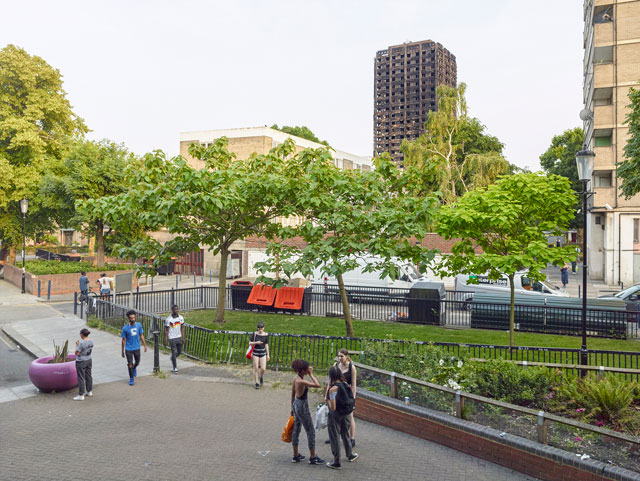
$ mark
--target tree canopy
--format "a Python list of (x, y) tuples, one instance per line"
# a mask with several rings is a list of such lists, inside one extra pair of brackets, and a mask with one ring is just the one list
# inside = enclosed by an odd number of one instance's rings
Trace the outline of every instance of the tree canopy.
[[(441, 274), (454, 275), (459, 273), (476, 274), (487, 274), (495, 281), (504, 274), (509, 278), (511, 291), (510, 345), (514, 345), (514, 277), (517, 271), (528, 270), (528, 276), (535, 280), (542, 280), (545, 276), (541, 271), (550, 263), (558, 265), (570, 259), (575, 253), (572, 248), (549, 248), (545, 233), (565, 231), (574, 214), (573, 209), (577, 196), (572, 190), (568, 179), (561, 176), (536, 173), (523, 173), (500, 178), (495, 184), (466, 193), (452, 205), (445, 206), (440, 210), (436, 223), (436, 231), (447, 239), (459, 239), (452, 248), (451, 255), (446, 256), (438, 268)], [(482, 253), (477, 254), (474, 249), (475, 245), (482, 249)]]
[(328, 146), (330, 144), (326, 141), (321, 141), (308, 127), (304, 126), (284, 126), (280, 127), (276, 124), (272, 124), (271, 128), (299, 137), (318, 143)]
[(424, 134), (412, 141), (404, 140), (400, 148), (405, 157), (404, 166), (430, 170), (432, 163), (435, 175), (423, 176), (424, 184), (418, 187), (425, 192), (440, 192), (442, 202), (446, 204), (453, 202), (459, 196), (470, 190), (493, 183), (499, 175), (513, 173), (514, 169), (502, 156), (503, 144), (495, 137), (485, 133), (486, 128), (477, 118), (469, 117), (465, 96), (466, 84), (462, 83), (457, 87), (441, 85), (436, 88), (438, 100), (438, 110), (429, 112)]
[(623, 196), (629, 198), (640, 192), (640, 90), (631, 87), (629, 97), (631, 102), (629, 106), (630, 112), (627, 114), (625, 122), (629, 129), (629, 138), (624, 148), (624, 161), (617, 163), (617, 176), (622, 179), (620, 188)]
[(22, 224), (18, 201), (24, 197), (30, 200), (28, 230), (31, 234), (50, 225), (47, 214), (40, 206), (41, 199), (38, 195), (39, 184), (47, 167), (59, 161), (68, 149), (70, 137), (84, 135), (88, 130), (83, 120), (74, 113), (63, 89), (60, 72), (39, 57), (30, 55), (24, 50), (11, 44), (0, 50), (0, 177), (2, 181), (0, 192), (0, 237), (5, 247), (20, 244)]

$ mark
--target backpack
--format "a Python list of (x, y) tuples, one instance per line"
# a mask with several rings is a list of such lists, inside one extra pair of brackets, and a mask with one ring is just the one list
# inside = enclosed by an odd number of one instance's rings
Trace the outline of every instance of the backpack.
[(355, 401), (352, 390), (345, 382), (340, 382), (335, 385), (338, 387), (336, 399), (336, 412), (340, 414), (345, 416), (351, 414), (355, 407)]

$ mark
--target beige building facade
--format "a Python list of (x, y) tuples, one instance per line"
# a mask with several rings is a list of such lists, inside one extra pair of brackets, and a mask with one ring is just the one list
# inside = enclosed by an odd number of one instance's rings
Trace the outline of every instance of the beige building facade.
[[(321, 144), (288, 134), (264, 126), (262, 127), (240, 128), (184, 132), (180, 134), (180, 155), (186, 159), (189, 164), (197, 168), (202, 168), (205, 163), (190, 156), (188, 152), (189, 146), (194, 143), (203, 145), (207, 145), (222, 137), (228, 138), (228, 151), (235, 153), (239, 159), (246, 159), (253, 153), (266, 154), (273, 148), (283, 143), (286, 139), (290, 138), (295, 142), (297, 152), (309, 148), (320, 148), (325, 146)], [(239, 241), (232, 246), (232, 250), (227, 269), (227, 277), (231, 278), (255, 274), (254, 264), (265, 259), (266, 244), (262, 243)], [(371, 170), (373, 165), (371, 156), (359, 156), (335, 149), (332, 153), (336, 166), (343, 169)], [(215, 276), (219, 272), (220, 260), (219, 255), (215, 256), (203, 245), (204, 255), (204, 271), (208, 273), (210, 269)], [(298, 223), (300, 219), (294, 217), (277, 219), (280, 223), (294, 225)]]
[(583, 93), (585, 109), (580, 115), (584, 122), (585, 144), (596, 153), (591, 189), (593, 193), (589, 218), (588, 249), (589, 253), (588, 264), (591, 278), (603, 280), (608, 285), (629, 285), (640, 281), (640, 194), (628, 199), (620, 195), (620, 181), (616, 174), (616, 164), (624, 160), (624, 150), (629, 134), (625, 121), (630, 103), (628, 96), (631, 87), (640, 88), (640, 0), (584, 0), (584, 88)]

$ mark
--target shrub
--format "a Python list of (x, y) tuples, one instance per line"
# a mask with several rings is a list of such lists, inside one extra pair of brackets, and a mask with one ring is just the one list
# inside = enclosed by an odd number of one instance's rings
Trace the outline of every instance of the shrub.
[(79, 273), (83, 271), (90, 272), (98, 272), (120, 270), (131, 270), (135, 266), (128, 264), (106, 264), (102, 267), (98, 267), (86, 262), (66, 262), (56, 261), (34, 260), (25, 263), (25, 268), (27, 272), (36, 275), (61, 274), (70, 273)]
[(61, 346), (56, 345), (54, 340), (54, 356), (50, 363), (63, 363), (68, 361), (68, 345), (69, 341), (67, 339), (64, 344)]

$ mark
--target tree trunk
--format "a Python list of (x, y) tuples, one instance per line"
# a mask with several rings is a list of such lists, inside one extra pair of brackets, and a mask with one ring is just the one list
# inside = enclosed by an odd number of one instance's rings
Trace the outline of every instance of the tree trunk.
[(98, 221), (97, 226), (96, 235), (96, 266), (100, 267), (104, 266), (104, 233), (103, 231), (104, 227), (102, 223)]
[(7, 262), (10, 264), (15, 265), (16, 261), (16, 250), (15, 246), (10, 246), (8, 250), (8, 255)]
[(514, 279), (514, 274), (509, 275), (510, 289), (510, 309), (509, 332), (509, 346), (512, 347), (514, 346), (514, 337), (515, 321), (514, 323), (515, 315), (515, 307), (514, 309), (515, 302)]
[(221, 259), (220, 262), (219, 281), (218, 290), (218, 301), (217, 305), (215, 322), (224, 323), (226, 294), (226, 275), (229, 252), (227, 248), (223, 248), (220, 252)]
[(346, 291), (344, 284), (342, 275), (338, 275), (337, 277), (342, 303), (344, 315), (346, 330), (346, 337), (355, 337), (352, 324), (352, 320), (347, 296)]

